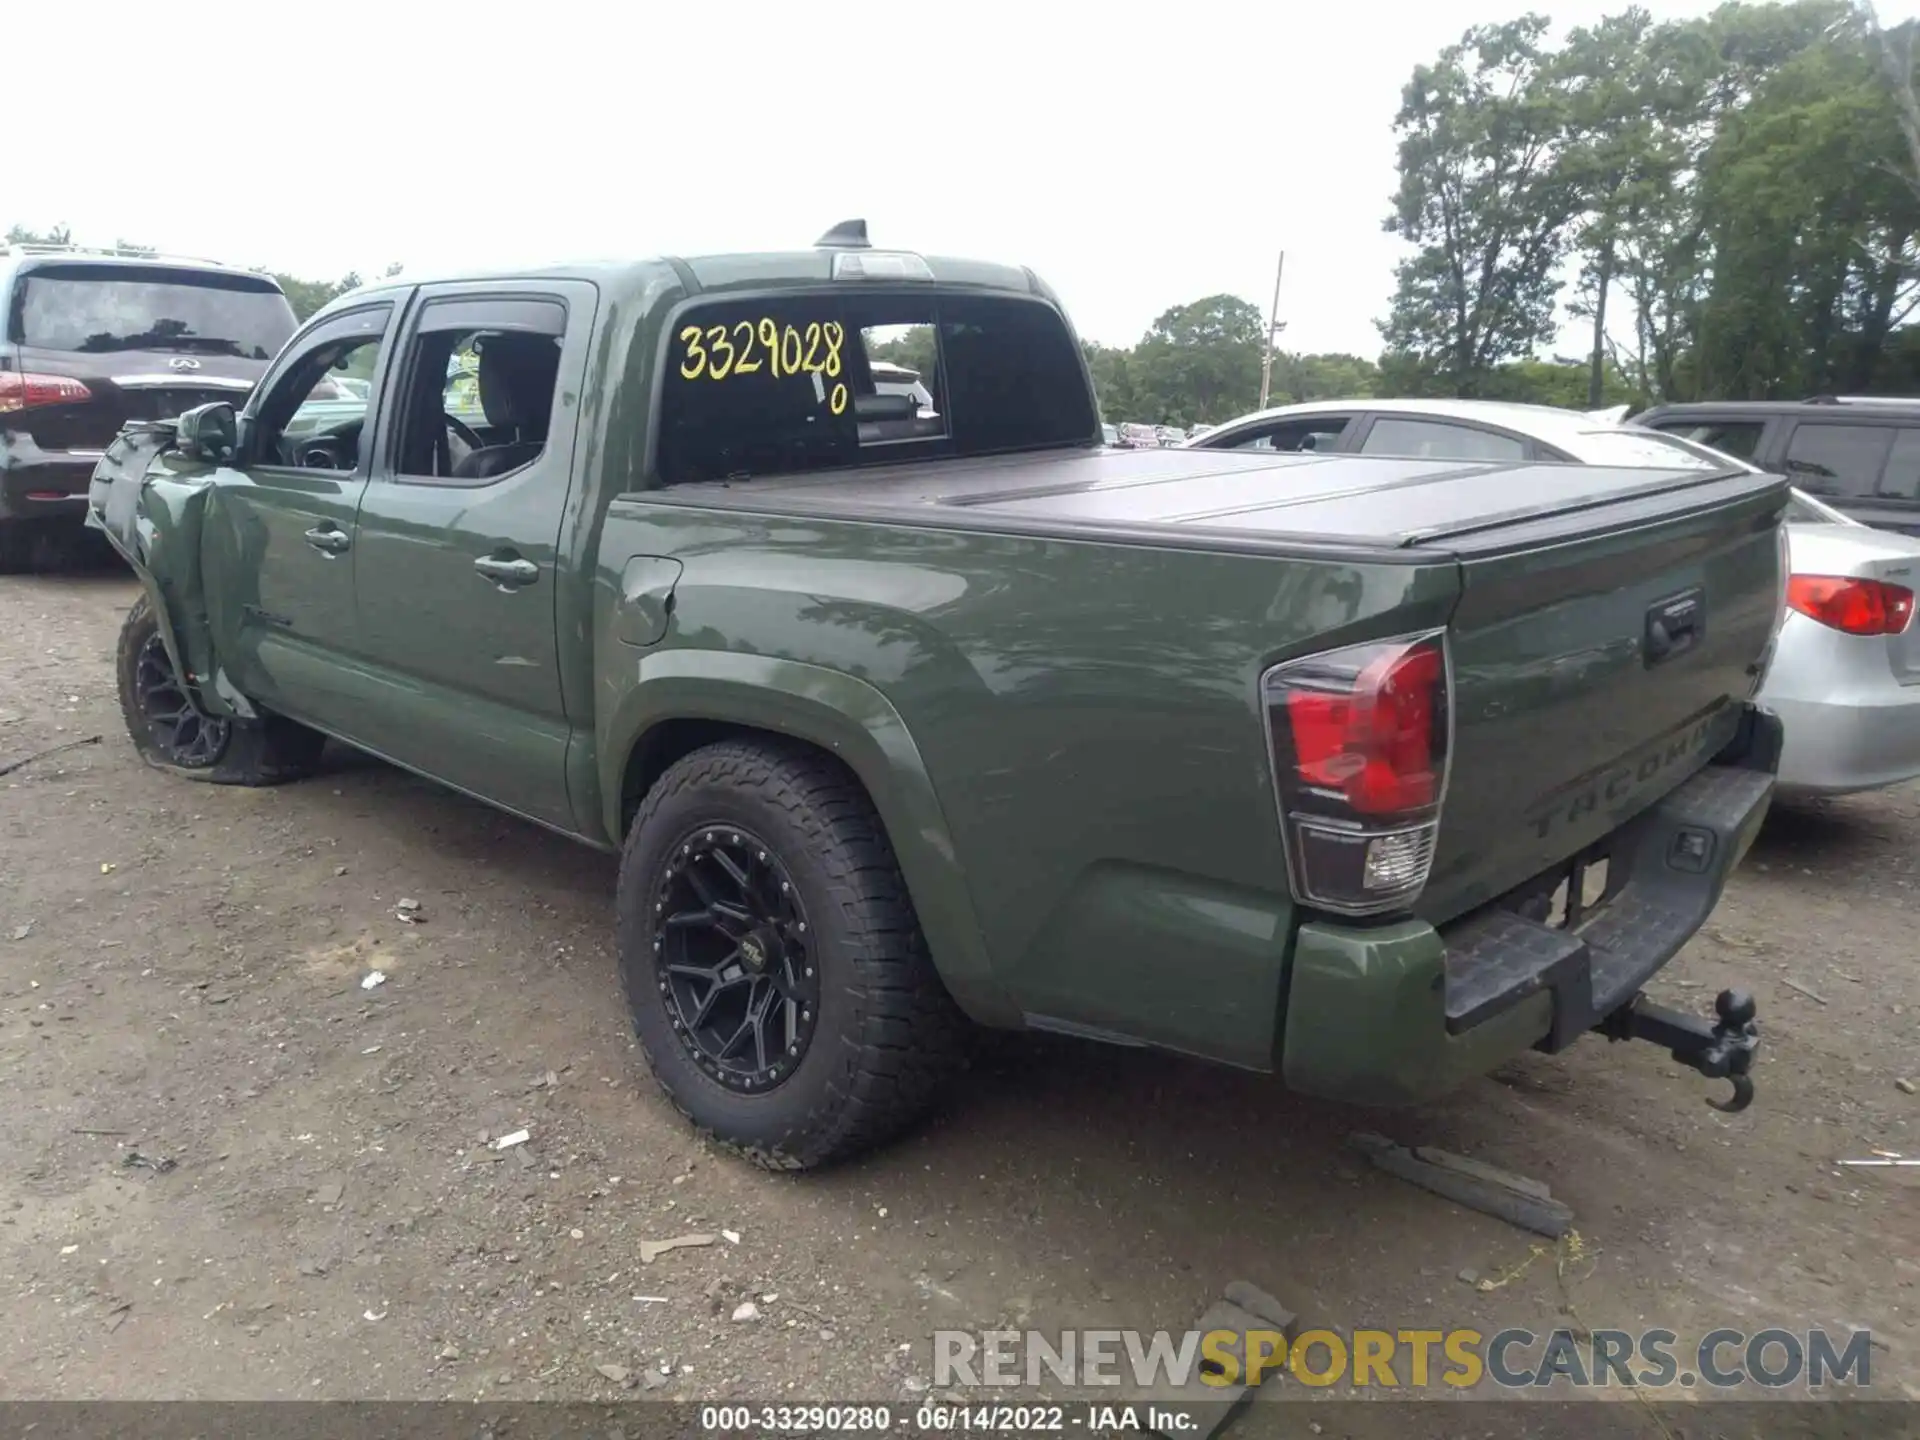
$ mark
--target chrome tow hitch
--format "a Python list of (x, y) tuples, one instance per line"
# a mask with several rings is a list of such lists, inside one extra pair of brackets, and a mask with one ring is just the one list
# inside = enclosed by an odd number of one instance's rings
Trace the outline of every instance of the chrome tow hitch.
[(1710, 1078), (1727, 1078), (1733, 1084), (1733, 1095), (1726, 1102), (1709, 1098), (1707, 1103), (1722, 1112), (1737, 1113), (1751, 1105), (1755, 1092), (1750, 1072), (1760, 1041), (1753, 996), (1741, 990), (1727, 989), (1715, 997), (1715, 1022), (1652, 1003), (1641, 994), (1609, 1015), (1596, 1028), (1610, 1040), (1646, 1040), (1668, 1049), (1674, 1059)]

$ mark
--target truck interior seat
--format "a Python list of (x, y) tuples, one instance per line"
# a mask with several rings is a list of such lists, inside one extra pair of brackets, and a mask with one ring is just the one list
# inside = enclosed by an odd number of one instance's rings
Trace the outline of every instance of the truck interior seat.
[(552, 409), (559, 356), (558, 340), (550, 336), (514, 332), (488, 333), (480, 349), (478, 380), (479, 397), (489, 426), (512, 435), (511, 439), (470, 452), (453, 467), (456, 478), (485, 480), (532, 462), (543, 450)]

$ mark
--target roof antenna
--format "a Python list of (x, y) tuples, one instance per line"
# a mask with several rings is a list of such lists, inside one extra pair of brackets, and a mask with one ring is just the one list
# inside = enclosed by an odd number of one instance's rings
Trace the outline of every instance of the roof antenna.
[(854, 249), (866, 249), (871, 248), (865, 219), (850, 219), (838, 223), (815, 242), (815, 248)]

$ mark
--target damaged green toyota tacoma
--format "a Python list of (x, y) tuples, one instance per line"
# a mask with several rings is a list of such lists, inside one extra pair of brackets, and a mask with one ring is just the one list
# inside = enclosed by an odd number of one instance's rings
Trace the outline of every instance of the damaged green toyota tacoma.
[[(633, 262), (360, 289), (306, 322), (246, 402), (128, 426), (97, 469), (88, 508), (143, 581), (118, 655), (122, 705), (138, 753), (179, 776), (260, 785), (312, 772), (329, 736), (619, 856), (615, 947), (635, 1030), (660, 1086), (697, 1126), (768, 1167), (807, 1168), (875, 1146), (920, 1112), (961, 1055), (967, 1024), (1048, 1030), (1275, 1072), (1300, 1092), (1375, 1105), (1420, 1102), (1529, 1048), (1554, 1053), (1588, 1033), (1650, 1040), (1748, 1102), (1758, 1034), (1749, 997), (1725, 991), (1710, 1019), (1650, 1005), (1640, 991), (1704, 921), (1763, 820), (1778, 754), (1779, 722), (1753, 705), (1781, 618), (1783, 482), (1770, 476), (1254, 451), (1110, 451), (1078, 341), (1053, 294), (1027, 269), (875, 250), (852, 221), (805, 251)], [(290, 429), (303, 404), (344, 373), (368, 378), (367, 398)], [(925, 394), (877, 388), (875, 363), (908, 359)]]

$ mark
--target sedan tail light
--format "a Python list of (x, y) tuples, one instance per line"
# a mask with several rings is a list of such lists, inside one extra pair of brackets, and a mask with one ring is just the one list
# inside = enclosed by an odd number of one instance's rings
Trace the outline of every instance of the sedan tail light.
[(1342, 914), (1365, 915), (1404, 909), (1420, 894), (1430, 873), (1447, 775), (1451, 735), (1448, 666), (1443, 637), (1439, 633), (1343, 648), (1275, 666), (1261, 680), (1288, 864), (1296, 895), (1303, 902)]
[(1905, 587), (1873, 579), (1795, 574), (1788, 583), (1788, 607), (1828, 627), (1856, 636), (1897, 635), (1905, 630), (1913, 617), (1914, 592)]
[(91, 400), (91, 391), (84, 383), (70, 377), (29, 372), (0, 372), (0, 413), (10, 413), (38, 407), (79, 403)]

